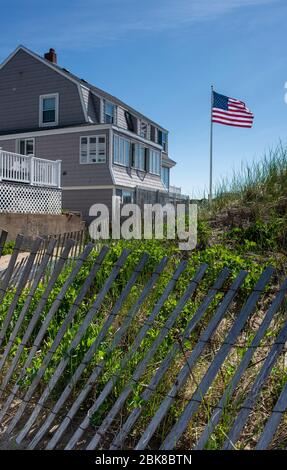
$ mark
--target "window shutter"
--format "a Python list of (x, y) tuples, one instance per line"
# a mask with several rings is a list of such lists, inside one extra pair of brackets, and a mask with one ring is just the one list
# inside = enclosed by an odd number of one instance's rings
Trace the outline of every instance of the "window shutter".
[(131, 114), (127, 111), (124, 112), (128, 130), (133, 131), (131, 132), (135, 132), (134, 124)]

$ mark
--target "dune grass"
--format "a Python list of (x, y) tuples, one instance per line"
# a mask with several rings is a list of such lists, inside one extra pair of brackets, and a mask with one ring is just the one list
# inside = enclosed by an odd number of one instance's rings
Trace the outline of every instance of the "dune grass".
[(212, 206), (207, 209), (213, 213), (225, 208), (231, 204), (241, 203), (248, 204), (248, 203), (257, 204), (276, 202), (280, 198), (287, 195), (287, 147), (280, 142), (275, 148), (269, 150), (260, 161), (255, 161), (250, 164), (242, 164), (241, 169), (234, 172), (231, 178), (224, 178), (216, 184), (214, 194), (215, 194)]

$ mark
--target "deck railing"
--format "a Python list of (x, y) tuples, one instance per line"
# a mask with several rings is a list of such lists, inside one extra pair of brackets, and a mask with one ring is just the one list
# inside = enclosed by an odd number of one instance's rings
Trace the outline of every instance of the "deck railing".
[(59, 160), (53, 161), (32, 156), (27, 156), (5, 151), (0, 149), (0, 181), (8, 181), (22, 183), (26, 183), (31, 185), (53, 187), (59, 188), (61, 185), (61, 161)]

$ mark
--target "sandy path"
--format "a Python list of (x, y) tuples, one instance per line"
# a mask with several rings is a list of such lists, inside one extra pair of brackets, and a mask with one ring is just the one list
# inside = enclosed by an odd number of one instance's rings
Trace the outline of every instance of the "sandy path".
[[(0, 272), (8, 267), (9, 262), (11, 257), (11, 255), (5, 255), (0, 258)], [(19, 253), (16, 263), (20, 262), (23, 259), (28, 257), (30, 253), (28, 252), (22, 252), (24, 253)]]

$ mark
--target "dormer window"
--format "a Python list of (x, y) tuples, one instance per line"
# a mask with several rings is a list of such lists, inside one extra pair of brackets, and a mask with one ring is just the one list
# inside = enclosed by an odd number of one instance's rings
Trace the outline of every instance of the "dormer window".
[(146, 139), (150, 138), (149, 137), (149, 126), (147, 122), (141, 120), (140, 123), (140, 136)]
[(163, 131), (159, 130), (158, 131), (158, 142), (162, 147), (164, 152), (167, 152), (167, 148), (168, 142), (167, 133)]
[(116, 110), (115, 105), (110, 102), (106, 101), (104, 103), (104, 123), (109, 124), (114, 124), (115, 122), (115, 112)]
[(58, 119), (59, 97), (58, 93), (54, 94), (42, 95), (41, 94), (39, 104), (39, 127), (54, 126), (58, 125)]

